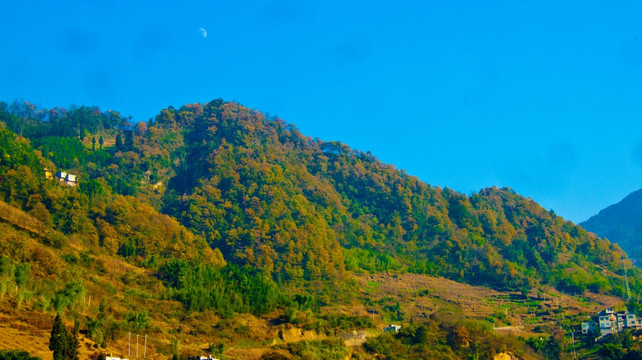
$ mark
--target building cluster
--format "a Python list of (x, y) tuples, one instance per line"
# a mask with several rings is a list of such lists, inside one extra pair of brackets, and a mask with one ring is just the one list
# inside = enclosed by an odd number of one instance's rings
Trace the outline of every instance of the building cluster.
[(597, 322), (591, 321), (581, 323), (582, 333), (586, 335), (597, 332), (601, 338), (602, 337), (611, 334), (616, 334), (625, 330), (634, 330), (641, 329), (642, 327), (635, 314), (627, 311), (620, 311), (616, 312), (610, 307), (599, 312), (596, 316)]
[(77, 176), (75, 174), (71, 174), (63, 171), (58, 172), (54, 175), (52, 171), (46, 168), (45, 169), (45, 178), (48, 179), (56, 179), (62, 183), (69, 186), (77, 186), (77, 179), (76, 181)]

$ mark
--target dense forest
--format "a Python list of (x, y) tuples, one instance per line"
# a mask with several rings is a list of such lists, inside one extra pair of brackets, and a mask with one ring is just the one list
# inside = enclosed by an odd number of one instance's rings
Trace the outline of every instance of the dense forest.
[[(350, 274), (407, 273), (439, 276), (465, 283), (527, 293), (529, 289), (549, 285), (569, 294), (590, 292), (621, 295), (623, 291), (622, 261), (628, 264), (629, 287), (634, 296), (642, 294), (639, 272), (617, 245), (604, 240), (507, 188), (488, 188), (469, 195), (427, 184), (368, 153), (337, 143), (304, 136), (293, 124), (234, 103), (215, 100), (208, 103), (165, 108), (152, 120), (136, 123), (114, 111), (103, 112), (95, 107), (41, 109), (27, 102), (0, 103), (0, 218), (7, 223), (0, 261), (3, 288), (27, 283), (24, 276), (52, 280), (32, 286), (27, 296), (38, 300), (42, 309), (71, 310), (88, 290), (101, 288), (78, 280), (78, 275), (59, 264), (83, 264), (85, 273), (104, 271), (99, 263), (91, 260), (103, 256), (116, 257), (153, 275), (159, 300), (179, 301), (186, 311), (211, 311), (223, 317), (236, 313), (264, 314), (278, 308), (309, 312), (329, 304), (353, 302), (356, 290)], [(103, 340), (117, 336), (105, 308), (91, 319), (89, 333)], [(405, 333), (397, 340), (384, 337), (370, 347), (407, 346), (417, 334)], [(77, 186), (68, 186), (45, 176), (45, 172), (77, 174)], [(145, 312), (129, 313), (128, 326), (148, 326)], [(71, 246), (94, 249), (80, 254), (64, 252)], [(452, 330), (457, 324), (432, 324)], [(51, 256), (52, 251), (63, 252), (62, 258)]]

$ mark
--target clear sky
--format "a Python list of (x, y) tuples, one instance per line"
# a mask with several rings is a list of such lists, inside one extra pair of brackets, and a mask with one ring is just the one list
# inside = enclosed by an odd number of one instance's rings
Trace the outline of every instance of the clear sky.
[(582, 221), (642, 186), (642, 3), (638, 1), (271, 1), (201, 1), (182, 6), (169, 1), (0, 1), (0, 101), (24, 99), (45, 107), (93, 104), (143, 121), (155, 116), (162, 108), (223, 98), (275, 115), (297, 126), (304, 134), (324, 140), (339, 140), (354, 148), (369, 152), (428, 183), (470, 193), (489, 186), (508, 186), (572, 221)]

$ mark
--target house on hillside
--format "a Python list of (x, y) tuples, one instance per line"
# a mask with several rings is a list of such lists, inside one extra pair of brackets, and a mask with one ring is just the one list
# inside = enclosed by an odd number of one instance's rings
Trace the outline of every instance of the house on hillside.
[(68, 174), (66, 180), (66, 184), (70, 186), (77, 186), (76, 177), (76, 175), (74, 174)]
[(599, 331), (599, 338), (603, 337), (610, 334), (616, 334), (625, 330), (638, 329), (642, 328), (641, 324), (637, 319), (636, 314), (627, 312), (627, 310), (615, 312), (612, 308), (608, 308), (601, 311), (596, 315), (597, 323), (592, 321), (584, 322), (581, 324), (582, 334), (587, 335), (597, 330)]
[(592, 321), (588, 321), (590, 322), (582, 322), (581, 327), (582, 334), (587, 335), (587, 334), (595, 332), (596, 328), (596, 323)]
[(53, 179), (53, 173), (50, 169), (46, 168), (44, 168), (45, 178), (46, 179)]
[(61, 182), (66, 185), (71, 186), (77, 186), (77, 179), (76, 181), (77, 176), (74, 174), (70, 174), (63, 171), (59, 171), (61, 172), (56, 173), (56, 178)]
[(383, 331), (386, 332), (391, 332), (398, 333), (401, 328), (401, 326), (400, 325), (390, 324), (390, 326), (384, 328)]

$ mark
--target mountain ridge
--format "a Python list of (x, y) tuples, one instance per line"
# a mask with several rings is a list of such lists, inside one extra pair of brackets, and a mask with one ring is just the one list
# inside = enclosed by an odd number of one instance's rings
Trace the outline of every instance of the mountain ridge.
[(596, 214), (580, 224), (584, 228), (621, 245), (627, 252), (634, 259), (638, 262), (642, 260), (642, 188), (625, 196), (622, 200), (603, 209)]

